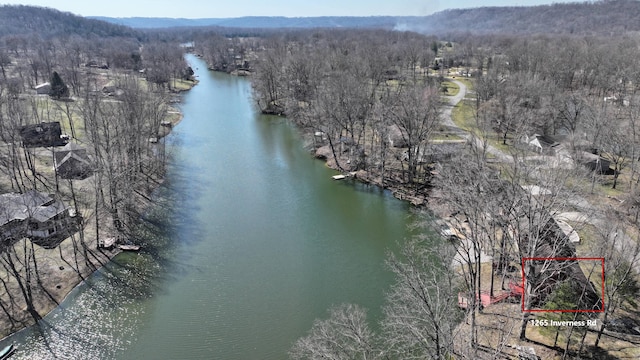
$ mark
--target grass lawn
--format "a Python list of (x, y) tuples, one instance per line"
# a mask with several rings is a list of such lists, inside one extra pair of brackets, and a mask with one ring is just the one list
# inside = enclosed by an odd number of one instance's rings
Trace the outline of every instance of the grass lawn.
[[(460, 81), (462, 83), (466, 86), (468, 91), (473, 90), (474, 86), (473, 87), (473, 82), (468, 78), (460, 77), (456, 77), (456, 80)], [(467, 97), (468, 96), (471, 94), (467, 93)]]
[(196, 83), (194, 81), (179, 79), (172, 79), (171, 82), (171, 88), (177, 91), (184, 91), (189, 90), (194, 87)]
[[(515, 147), (512, 144), (516, 141), (512, 136), (507, 136), (507, 144), (505, 144), (501, 135), (491, 130), (486, 133), (483, 132), (478, 126), (475, 115), (475, 100), (465, 98), (465, 99), (456, 105), (456, 106), (452, 111), (452, 119), (455, 124), (464, 130), (473, 134), (479, 138), (487, 138), (488, 144), (508, 155), (514, 153), (515, 149), (520, 152), (523, 150), (513, 148)], [(538, 155), (532, 151), (530, 155)]]
[(450, 96), (454, 96), (458, 94), (460, 90), (459, 86), (456, 84), (452, 82), (448, 81), (443, 81), (441, 84), (441, 90), (444, 94), (445, 95)]
[(459, 127), (466, 131), (478, 134), (477, 133), (478, 129), (477, 124), (475, 118), (474, 102), (468, 100), (464, 100), (459, 102), (452, 111), (452, 119), (455, 124)]
[(71, 135), (71, 129), (67, 112), (67, 110), (70, 115), (76, 137), (79, 139), (84, 139), (84, 123), (79, 113), (78, 106), (83, 100), (79, 99), (67, 101), (62, 101), (54, 100), (47, 96), (38, 96), (32, 98), (34, 106), (32, 107), (37, 113), (35, 117), (36, 120), (47, 122), (59, 122), (63, 133)]
[(441, 141), (439, 142), (446, 141), (455, 141), (464, 140), (463, 138), (457, 135), (453, 134), (437, 132), (429, 139), (436, 142)]

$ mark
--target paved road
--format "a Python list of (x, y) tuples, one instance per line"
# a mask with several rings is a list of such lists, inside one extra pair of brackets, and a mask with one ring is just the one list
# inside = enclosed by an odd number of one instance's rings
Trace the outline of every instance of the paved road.
[(465, 139), (470, 143), (474, 144), (478, 148), (483, 149), (493, 156), (501, 162), (513, 162), (513, 157), (492, 146), (476, 136), (457, 126), (452, 119), (452, 110), (457, 104), (465, 98), (468, 90), (466, 85), (458, 80), (451, 79), (448, 80), (456, 84), (460, 89), (457, 95), (445, 97), (449, 103), (445, 105), (441, 115), (441, 123), (451, 128), (452, 132)]
[[(506, 154), (500, 150), (484, 142), (476, 136), (457, 126), (452, 119), (452, 112), (454, 107), (465, 98), (468, 90), (466, 84), (454, 79), (449, 80), (458, 86), (460, 90), (455, 96), (451, 96), (445, 97), (448, 101), (441, 114), (441, 120), (443, 124), (451, 128), (452, 132), (472, 143), (478, 148), (483, 148), (500, 162), (513, 163), (514, 159), (512, 155)], [(607, 219), (605, 212), (607, 209), (602, 210), (599, 206), (595, 206), (583, 197), (573, 193), (570, 199), (567, 199), (567, 204), (581, 210), (580, 212), (563, 213), (559, 215), (560, 218), (574, 222), (591, 224), (600, 230), (606, 229), (611, 226)], [(637, 241), (624, 232), (623, 228), (610, 231), (608, 235), (609, 239), (614, 242), (616, 249), (622, 254), (626, 254), (629, 261), (633, 261), (635, 270), (640, 274), (640, 261), (634, 259), (632, 249), (634, 249)], [(532, 159), (540, 156), (531, 156)]]
[(464, 130), (460, 128), (453, 122), (452, 117), (452, 110), (459, 102), (463, 100), (467, 92), (467, 88), (465, 84), (457, 80), (450, 80), (458, 86), (460, 90), (457, 95), (452, 96), (448, 96), (444, 98), (448, 100), (448, 104), (445, 105), (443, 110), (441, 114), (441, 120), (443, 124), (452, 128), (456, 133), (467, 134)]

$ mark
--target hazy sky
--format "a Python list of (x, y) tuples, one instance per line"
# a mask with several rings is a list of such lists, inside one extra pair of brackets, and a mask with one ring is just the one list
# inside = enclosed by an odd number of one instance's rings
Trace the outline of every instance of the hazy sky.
[(534, 0), (390, 0), (317, 0), (313, 1), (303, 0), (145, 0), (29, 0), (7, 1), (0, 0), (1, 4), (18, 4), (48, 7), (84, 16), (135, 17), (160, 17), (195, 18), (257, 16), (286, 16), (290, 17), (325, 16), (335, 15), (340, 16), (401, 15), (426, 15), (450, 8), (464, 8), (486, 6), (526, 6), (572, 1)]

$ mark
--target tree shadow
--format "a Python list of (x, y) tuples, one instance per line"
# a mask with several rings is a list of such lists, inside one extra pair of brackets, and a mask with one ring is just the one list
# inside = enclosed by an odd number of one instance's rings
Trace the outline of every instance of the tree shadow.
[(610, 354), (609, 353), (608, 351), (598, 347), (598, 348), (592, 346), (588, 346), (583, 353), (588, 354), (589, 354), (592, 359), (605, 360), (631, 359), (636, 359), (636, 357), (635, 356), (625, 357), (614, 356)]

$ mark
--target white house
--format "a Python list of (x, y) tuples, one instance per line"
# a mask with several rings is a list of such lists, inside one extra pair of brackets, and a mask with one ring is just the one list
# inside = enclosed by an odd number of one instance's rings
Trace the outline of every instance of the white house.
[(555, 150), (560, 144), (552, 138), (548, 136), (537, 134), (530, 136), (526, 135), (522, 138), (522, 142), (526, 143), (528, 146), (537, 152), (551, 154), (555, 152)]

